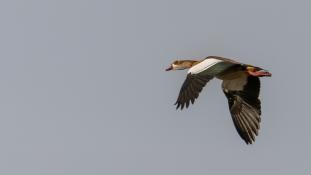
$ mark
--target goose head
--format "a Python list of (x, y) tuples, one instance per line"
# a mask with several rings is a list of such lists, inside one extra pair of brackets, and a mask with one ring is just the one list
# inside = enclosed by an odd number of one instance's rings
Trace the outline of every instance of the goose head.
[(170, 65), (166, 70), (166, 71), (175, 70), (181, 70), (188, 69), (195, 65), (195, 64), (199, 63), (199, 61), (189, 60), (177, 60), (175, 61), (171, 64)]
[(264, 76), (268, 77), (271, 77), (272, 75), (268, 70), (264, 70), (264, 69), (258, 67), (248, 66), (246, 68), (247, 73), (252, 76), (259, 77), (266, 77)]

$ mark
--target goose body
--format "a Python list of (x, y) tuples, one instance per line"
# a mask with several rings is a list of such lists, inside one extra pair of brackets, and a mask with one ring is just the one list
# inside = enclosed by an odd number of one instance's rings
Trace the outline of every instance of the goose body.
[(270, 77), (271, 73), (261, 68), (246, 64), (240, 63), (230, 59), (216, 56), (210, 56), (200, 61), (190, 60), (178, 60), (173, 62), (167, 70), (176, 70), (189, 69), (185, 80), (180, 90), (176, 103), (176, 109), (180, 108), (181, 110), (185, 107), (188, 108), (191, 102), (193, 104), (198, 97), (204, 86), (214, 77), (222, 80), (222, 89), (228, 100), (229, 108), (236, 130), (242, 139), (248, 144), (252, 144), (255, 140), (255, 136), (257, 136), (260, 127), (261, 103), (259, 99), (260, 85), (259, 77)]

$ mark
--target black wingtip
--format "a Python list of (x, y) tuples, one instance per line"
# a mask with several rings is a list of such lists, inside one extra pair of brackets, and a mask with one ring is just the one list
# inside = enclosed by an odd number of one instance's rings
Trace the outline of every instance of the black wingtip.
[(177, 105), (176, 108), (177, 111), (180, 106), (180, 103), (177, 102), (173, 105)]
[(252, 145), (255, 141), (255, 139), (250, 138), (248, 139), (242, 138), (245, 142), (247, 145)]
[(183, 108), (189, 108), (184, 104), (186, 103), (181, 103), (177, 101), (174, 105), (178, 105), (176, 106), (176, 110), (180, 109), (181, 110), (185, 109)]
[(183, 109), (185, 104), (183, 102), (181, 105), (181, 111)]

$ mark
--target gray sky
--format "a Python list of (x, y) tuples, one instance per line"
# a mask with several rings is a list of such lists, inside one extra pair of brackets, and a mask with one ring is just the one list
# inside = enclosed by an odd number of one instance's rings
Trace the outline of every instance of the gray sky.
[[(224, 174), (233, 173), (258, 175), (267, 174), (310, 174), (311, 139), (310, 134), (310, 78), (305, 76), (310, 76), (311, 14), (311, 4), (307, 1), (264, 0), (260, 1), (234, 0), (201, 1), (161, 0), (154, 1), (76, 0), (2, 0), (0, 4), (0, 16), (1, 22), (0, 35), (1, 55), (0, 64), (0, 106), (0, 174), (11, 175), (69, 175), (100, 174), (119, 175), (189, 175)], [(167, 72), (163, 71), (175, 58), (201, 58), (209, 55), (216, 55), (232, 58), (270, 70), (273, 74), (272, 78), (262, 79), (261, 97), (263, 114), (260, 133), (254, 145), (248, 146), (240, 139), (234, 127), (228, 110), (227, 101), (221, 90), (219, 80), (214, 80), (207, 85), (194, 105), (187, 110), (177, 111), (173, 105), (186, 75), (185, 71)]]

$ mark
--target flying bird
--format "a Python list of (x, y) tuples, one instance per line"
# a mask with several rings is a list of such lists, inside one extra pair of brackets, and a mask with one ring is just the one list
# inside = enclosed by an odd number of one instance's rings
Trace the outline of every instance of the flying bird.
[(270, 72), (259, 67), (241, 63), (230, 59), (216, 56), (209, 56), (204, 59), (199, 61), (193, 60), (175, 60), (165, 71), (189, 69), (187, 75), (186, 79), (182, 85), (176, 103), (176, 109), (180, 108), (181, 110), (185, 107), (188, 108), (190, 103), (193, 103), (198, 97), (203, 88), (209, 81), (215, 77), (222, 80), (222, 89), (225, 95), (228, 100), (229, 108), (234, 125), (239, 135), (247, 144), (251, 144), (254, 142), (260, 128), (261, 116), (261, 102), (259, 98), (260, 88), (260, 82), (259, 77), (269, 77), (273, 75)]

